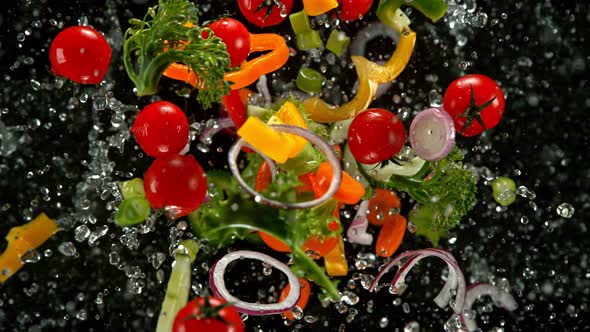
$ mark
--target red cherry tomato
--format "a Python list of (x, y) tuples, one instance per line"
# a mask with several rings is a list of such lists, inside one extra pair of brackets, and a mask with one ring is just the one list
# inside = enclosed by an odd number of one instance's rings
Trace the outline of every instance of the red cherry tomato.
[(189, 133), (189, 125), (185, 113), (174, 104), (164, 101), (159, 101), (146, 106), (136, 117), (134, 123), (130, 129), (142, 149), (149, 155), (156, 158), (165, 156), (178, 154), (187, 144)]
[(207, 186), (207, 178), (202, 168), (193, 156), (172, 155), (161, 158), (155, 160), (148, 169), (144, 177), (144, 189), (146, 193), (146, 197), (153, 209), (165, 209), (170, 217), (175, 219), (189, 214), (200, 206), (205, 197)]
[(371, 7), (374, 0), (340, 0), (341, 13), (340, 16), (343, 20), (347, 20), (352, 21), (360, 18), (367, 14)]
[(74, 26), (65, 29), (60, 32), (51, 43), (49, 54), (52, 72), (56, 75), (65, 77), (75, 82), (82, 84), (97, 84), (101, 82), (108, 69), (111, 58), (111, 48), (101, 33), (90, 27), (86, 26)]
[(231, 64), (232, 67), (240, 65), (248, 56), (250, 51), (250, 35), (246, 27), (240, 22), (231, 18), (225, 18), (214, 22), (208, 26), (214, 33), (218, 37), (226, 44), (227, 50), (230, 56)]
[(210, 297), (206, 299), (202, 297), (198, 297), (190, 302), (177, 313), (172, 330), (174, 332), (194, 332), (198, 331), (217, 332), (244, 332), (244, 326), (240, 315), (233, 305), (223, 306), (227, 304), (223, 299), (215, 297)]
[(505, 100), (503, 92), (497, 83), (492, 79), (484, 75), (476, 74), (470, 74), (457, 79), (450, 84), (445, 93), (443, 101), (444, 110), (449, 113), (454, 120), (455, 127), (458, 133), (464, 136), (469, 137), (477, 135), (488, 129), (495, 127), (499, 122), (504, 112), (505, 106)]
[(238, 5), (243, 16), (251, 23), (259, 27), (270, 27), (281, 23), (287, 18), (291, 11), (293, 4), (293, 0), (238, 0)]
[(348, 136), (348, 142), (350, 150), (355, 159), (360, 162), (366, 164), (374, 164), (390, 158), (399, 152), (405, 143), (406, 137), (405, 129), (402, 122), (392, 112), (382, 109), (370, 109), (356, 116), (349, 127)]

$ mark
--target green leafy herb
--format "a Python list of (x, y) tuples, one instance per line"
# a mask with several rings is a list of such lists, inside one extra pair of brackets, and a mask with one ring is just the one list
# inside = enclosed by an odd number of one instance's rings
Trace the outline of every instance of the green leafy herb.
[[(199, 78), (204, 89), (199, 92), (197, 98), (205, 108), (209, 107), (212, 103), (220, 101), (222, 96), (229, 92), (229, 84), (224, 81), (223, 77), (230, 64), (229, 55), (223, 42), (212, 34), (210, 29), (198, 27), (198, 10), (190, 0), (160, 0), (158, 5), (150, 8), (143, 19), (131, 19), (129, 23), (133, 26), (126, 31), (124, 45), (124, 64), (128, 75), (135, 85), (138, 96), (142, 96), (155, 94), (160, 80), (165, 70), (173, 63), (182, 63), (191, 68)], [(207, 39), (202, 37), (202, 31), (209, 31)]]
[[(302, 247), (303, 243), (312, 235), (323, 237), (331, 237), (340, 232), (329, 229), (327, 224), (335, 219), (332, 214), (336, 206), (336, 201), (330, 201), (311, 209), (290, 210), (284, 209), (277, 209), (256, 203), (252, 197), (242, 190), (235, 179), (227, 172), (213, 171), (208, 173), (209, 191), (211, 198), (209, 202), (203, 205), (189, 216), (193, 232), (198, 236), (219, 248), (225, 247), (239, 239), (244, 239), (251, 231), (264, 231), (292, 247), (293, 270), (298, 276), (305, 277), (313, 281), (317, 284), (334, 299), (339, 299), (339, 294), (335, 284), (326, 276), (325, 271), (303, 252)], [(264, 195), (277, 200), (290, 201), (295, 201), (295, 188), (300, 184), (296, 176), (292, 173), (280, 172), (268, 187)], [(251, 157), (254, 161), (243, 171), (243, 175), (248, 184), (254, 181), (257, 158)]]

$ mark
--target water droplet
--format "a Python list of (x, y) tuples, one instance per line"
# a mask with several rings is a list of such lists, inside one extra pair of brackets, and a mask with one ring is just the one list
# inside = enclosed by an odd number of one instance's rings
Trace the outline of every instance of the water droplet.
[(403, 331), (406, 332), (419, 332), (420, 330), (420, 326), (418, 322), (414, 321), (412, 321), (405, 325)]
[(562, 203), (557, 207), (556, 211), (559, 216), (570, 219), (574, 214), (575, 210), (573, 206), (571, 204), (567, 203)]
[(58, 247), (59, 252), (66, 256), (74, 256), (77, 252), (76, 248), (72, 242), (62, 242)]
[(388, 318), (386, 317), (382, 317), (379, 321), (379, 327), (382, 328), (386, 328), (388, 326), (389, 322)]
[(90, 233), (90, 229), (85, 225), (79, 225), (75, 230), (75, 234), (74, 236), (76, 241), (78, 242), (82, 242), (86, 240)]
[(40, 253), (36, 250), (33, 249), (28, 251), (23, 255), (21, 257), (21, 261), (24, 263), (35, 263), (39, 261), (40, 261), (41, 257)]

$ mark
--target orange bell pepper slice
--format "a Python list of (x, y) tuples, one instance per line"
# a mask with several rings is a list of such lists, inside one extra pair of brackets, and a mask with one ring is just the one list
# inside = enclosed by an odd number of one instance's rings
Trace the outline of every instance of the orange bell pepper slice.
[(322, 123), (330, 123), (344, 120), (352, 118), (367, 109), (375, 97), (378, 85), (394, 80), (403, 70), (407, 65), (413, 52), (415, 44), (416, 36), (415, 32), (406, 27), (400, 37), (399, 43), (394, 53), (386, 64), (382, 66), (370, 61), (362, 56), (353, 56), (352, 60), (355, 65), (359, 82), (359, 87), (356, 96), (349, 102), (340, 106), (335, 106), (327, 104), (317, 96), (307, 99), (302, 103), (308, 116), (314, 121)]
[[(357, 181), (346, 172), (342, 170), (342, 180), (340, 185), (333, 198), (340, 202), (347, 204), (356, 204), (365, 194), (365, 189), (362, 184)], [(321, 194), (325, 193), (329, 188), (332, 176), (332, 168), (328, 162), (325, 162), (320, 165), (315, 174), (315, 178), (321, 191)]]
[(21, 258), (28, 252), (35, 249), (40, 246), (55, 233), (58, 231), (58, 227), (54, 220), (50, 219), (46, 214), (42, 213), (28, 223), (23, 225), (11, 228), (6, 237), (8, 244), (5, 251), (0, 256), (0, 282), (4, 282), (20, 269), (24, 265)]
[(312, 16), (317, 16), (327, 12), (333, 9), (338, 7), (338, 2), (335, 0), (303, 0), (304, 11), (307, 15)]
[(259, 151), (273, 160), (279, 163), (285, 163), (290, 158), (297, 146), (296, 142), (292, 139), (291, 135), (277, 131), (259, 119), (251, 116), (246, 121), (237, 132), (239, 136), (243, 138), (246, 142)]
[(374, 196), (369, 200), (367, 218), (370, 223), (375, 226), (382, 227), (385, 221), (391, 219), (395, 214), (391, 213), (393, 208), (399, 211), (401, 204), (398, 196), (394, 192), (387, 190), (379, 188), (375, 188)]
[(381, 257), (390, 257), (399, 248), (406, 230), (407, 224), (406, 218), (400, 215), (395, 215), (390, 218), (385, 220), (383, 226), (380, 231), (376, 244), (376, 254)]
[[(244, 61), (241, 65), (239, 70), (224, 74), (225, 81), (230, 82), (232, 90), (240, 89), (250, 85), (256, 81), (260, 76), (277, 70), (284, 66), (289, 59), (290, 53), (284, 38), (277, 34), (250, 34), (250, 53), (258, 52), (271, 51), (250, 61)], [(164, 73), (164, 76), (187, 83), (198, 89), (203, 89), (202, 82), (192, 70), (186, 64), (176, 63), (169, 66)]]
[[(311, 285), (307, 280), (302, 278), (298, 278), (300, 283), (300, 297), (296, 304), (301, 310), (304, 310), (309, 300), (311, 293)], [(287, 284), (283, 290), (282, 290), (280, 295), (279, 302), (284, 300), (288, 296), (290, 289), (290, 284)], [(292, 311), (284, 311), (282, 314), (283, 317), (288, 320), (291, 321), (295, 319), (295, 317)]]

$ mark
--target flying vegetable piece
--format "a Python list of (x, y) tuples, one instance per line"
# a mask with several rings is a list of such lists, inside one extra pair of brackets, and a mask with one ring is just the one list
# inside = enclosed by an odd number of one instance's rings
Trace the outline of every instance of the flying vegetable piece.
[[(252, 60), (242, 62), (239, 70), (227, 73), (223, 77), (226, 83), (230, 85), (232, 90), (241, 89), (254, 83), (261, 76), (277, 70), (284, 66), (289, 58), (289, 50), (283, 37), (276, 34), (250, 34), (250, 53), (271, 51)], [(183, 81), (201, 90), (207, 86), (201, 77), (201, 71), (196, 71), (191, 67), (180, 62), (174, 63), (169, 66), (164, 73), (165, 76), (177, 80)]]
[(324, 263), (327, 274), (331, 276), (344, 276), (348, 275), (348, 265), (346, 259), (344, 247), (344, 243), (342, 237), (340, 237), (338, 243), (334, 249), (327, 254), (324, 258)]
[(199, 93), (197, 97), (204, 107), (209, 107), (211, 103), (220, 101), (222, 96), (229, 92), (229, 84), (222, 78), (230, 64), (230, 59), (225, 45), (221, 39), (210, 34), (204, 39), (203, 34), (203, 29), (198, 26), (198, 11), (195, 5), (189, 0), (160, 0), (158, 5), (150, 8), (143, 19), (134, 19), (130, 20), (132, 27), (127, 30), (124, 37), (123, 56), (125, 68), (129, 77), (133, 81), (138, 96), (151, 95), (157, 93), (158, 85), (161, 77), (170, 65), (176, 63), (182, 63), (185, 67), (185, 73), (189, 69), (197, 75), (203, 88)]
[[(297, 301), (296, 306), (303, 310), (304, 310), (308, 303), (311, 292), (311, 286), (309, 282), (305, 279), (299, 278), (300, 287), (301, 291), (299, 300)], [(282, 301), (286, 298), (290, 291), (291, 284), (287, 284), (281, 292), (279, 300)], [(281, 314), (284, 318), (292, 322), (295, 318), (293, 311), (286, 311)]]
[(163, 301), (156, 329), (156, 332), (168, 332), (172, 330), (175, 318), (179, 310), (183, 308), (187, 303), (191, 287), (191, 264), (195, 259), (199, 249), (197, 242), (193, 240), (186, 240), (181, 242), (175, 252), (175, 262), (167, 285), (165, 297)]
[(380, 1), (377, 11), (378, 18), (385, 24), (391, 27), (395, 30), (400, 31), (399, 17), (401, 12), (400, 8), (402, 4), (410, 6), (416, 9), (433, 21), (434, 23), (444, 16), (448, 8), (447, 3), (443, 0), (415, 0), (411, 1), (399, 0), (380, 0)]
[(352, 60), (355, 65), (359, 82), (359, 86), (356, 96), (349, 102), (340, 106), (332, 106), (323, 101), (317, 96), (305, 100), (302, 104), (310, 119), (322, 123), (330, 123), (352, 118), (366, 110), (374, 99), (379, 85), (394, 80), (403, 70), (407, 65), (414, 49), (416, 36), (415, 32), (406, 27), (401, 35), (399, 43), (394, 53), (385, 65), (381, 66), (361, 56), (353, 56)]
[(0, 282), (4, 282), (20, 269), (24, 265), (22, 258), (29, 252), (40, 246), (48, 239), (59, 230), (58, 225), (43, 212), (34, 219), (28, 223), (23, 225), (11, 228), (5, 238), (8, 244), (5, 250), (0, 256)]
[(303, 4), (305, 13), (310, 16), (317, 16), (327, 12), (333, 9), (338, 7), (338, 2), (335, 0), (303, 0)]

